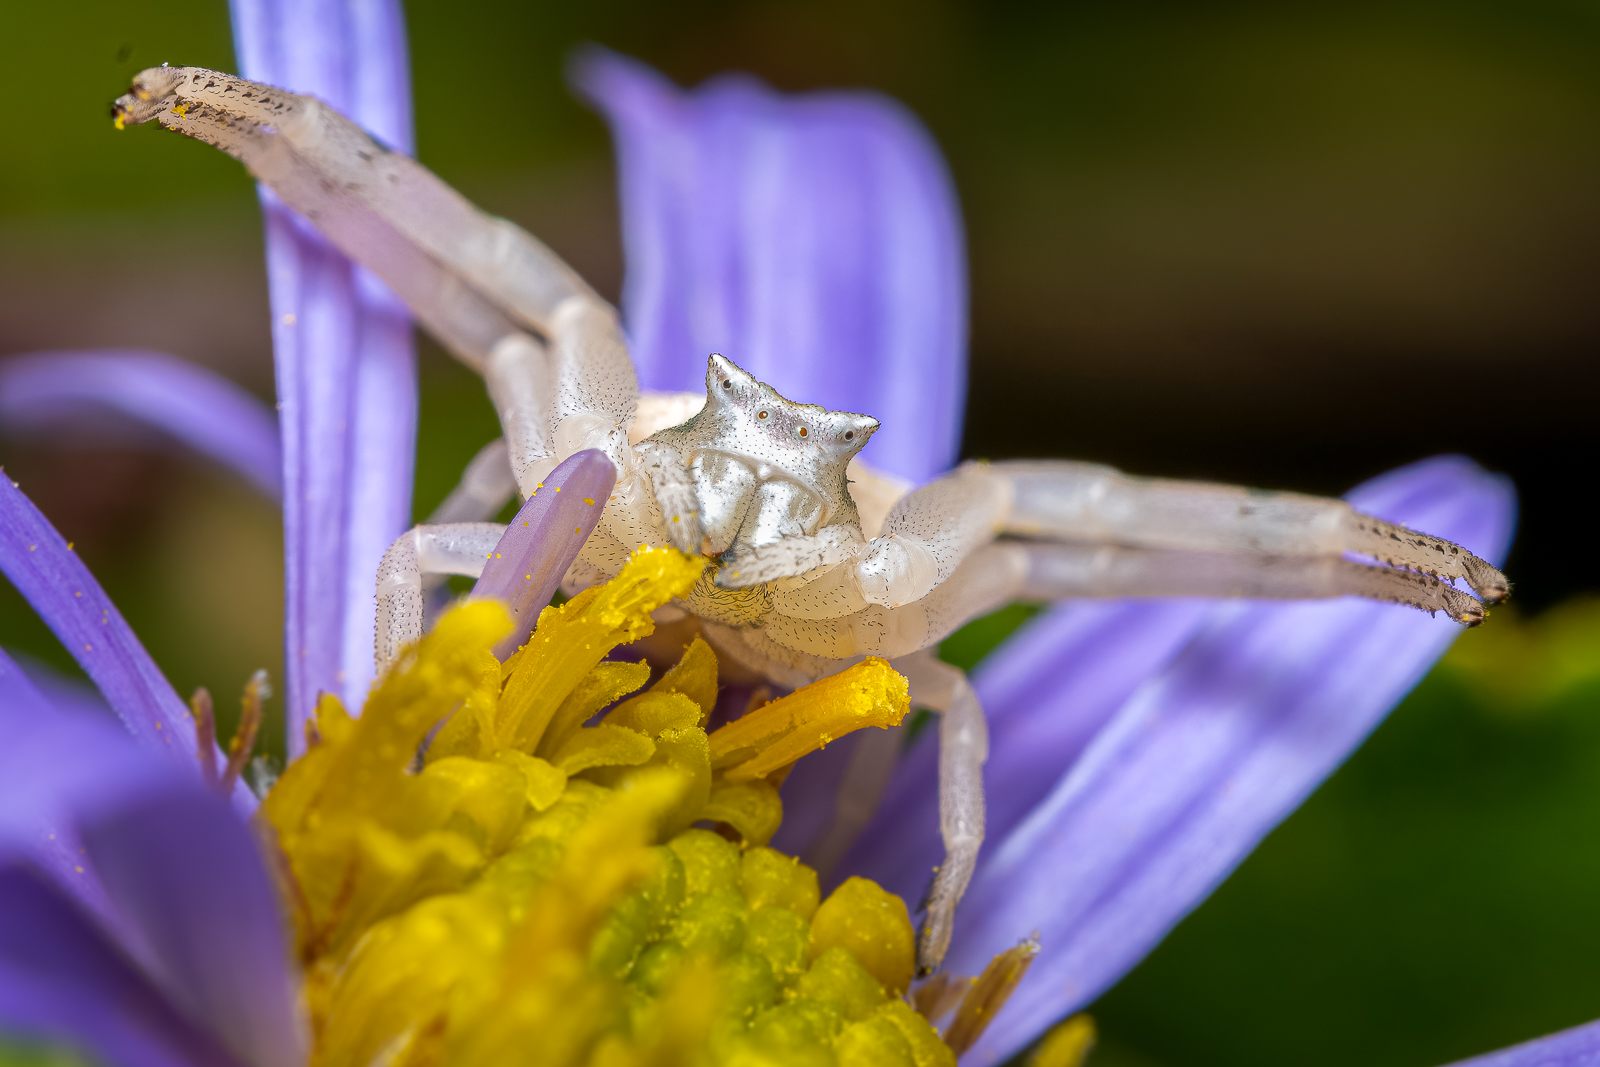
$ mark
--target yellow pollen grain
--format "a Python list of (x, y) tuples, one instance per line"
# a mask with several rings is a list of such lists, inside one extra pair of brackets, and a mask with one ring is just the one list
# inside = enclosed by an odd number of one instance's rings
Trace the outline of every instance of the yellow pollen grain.
[(92, 645), (87, 642), (84, 646), (85, 651), (92, 651)]
[(69, 551), (73, 550), (74, 546), (74, 542), (69, 541), (66, 546)]
[(595, 504), (595, 500), (593, 498), (585, 497), (583, 502), (587, 505), (592, 506)]
[(577, 535), (581, 533), (581, 526), (579, 527), (575, 527), (574, 534)]
[(81, 866), (75, 866), (74, 868), (75, 872), (80, 874), (84, 873), (84, 868)]

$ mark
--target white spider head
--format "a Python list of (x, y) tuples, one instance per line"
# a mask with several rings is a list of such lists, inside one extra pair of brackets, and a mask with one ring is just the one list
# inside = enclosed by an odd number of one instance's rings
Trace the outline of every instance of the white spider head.
[(846, 467), (880, 425), (875, 418), (790, 401), (719, 354), (708, 358), (706, 407), (685, 423), (650, 437), (679, 451), (693, 478), (708, 547), (718, 553), (736, 541), (754, 546), (772, 543), (784, 536), (815, 533), (820, 526), (859, 521), (848, 490)]
[(817, 482), (830, 481), (829, 471), (842, 476), (847, 464), (880, 426), (877, 419), (859, 414), (827, 410), (821, 406), (790, 401), (719, 354), (709, 356), (706, 383), (708, 401), (700, 416), (716, 424), (717, 435), (732, 451), (741, 450), (753, 460), (769, 462), (787, 460), (796, 475), (815, 472)]

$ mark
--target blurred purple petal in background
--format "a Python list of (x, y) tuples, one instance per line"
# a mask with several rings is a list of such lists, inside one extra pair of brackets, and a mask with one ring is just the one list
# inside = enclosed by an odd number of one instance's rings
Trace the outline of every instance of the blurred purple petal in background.
[[(395, 297), (372, 274), (341, 256), (308, 224), (263, 190), (274, 346), (283, 441), (286, 596), (286, 730), (291, 756), (304, 746), (303, 725), (320, 690), (341, 694), (348, 706), (359, 708), (372, 677), (373, 579), (383, 552), (410, 523), (417, 398), (415, 352), (409, 316)], [(397, 0), (235, 0), (231, 3), (241, 75), (321, 98), (398, 151), (412, 151), (410, 84), (403, 15)]]
[(0, 361), (0, 429), (8, 433), (36, 433), (48, 431), (67, 421), (77, 431), (96, 429), (101, 433), (77, 433), (77, 438), (91, 440), (123, 430), (155, 429), (239, 475), (276, 503), (281, 497), (282, 465), (276, 416), (266, 405), (232, 382), (200, 366), (159, 353), (131, 350), (101, 350), (72, 352), (39, 352)]
[(903, 105), (867, 91), (780, 95), (747, 76), (724, 76), (686, 93), (643, 64), (600, 50), (590, 50), (573, 67), (576, 85), (605, 112), (616, 137), (626, 260), (623, 309), (641, 389), (702, 392), (707, 353), (720, 352), (792, 400), (873, 415), (883, 423), (865, 459), (874, 466), (918, 483), (948, 468), (957, 457), (965, 402), (967, 287), (963, 230), (957, 197), (938, 147)]
[(1600, 1020), (1492, 1053), (1459, 1062), (1451, 1067), (1600, 1067)]

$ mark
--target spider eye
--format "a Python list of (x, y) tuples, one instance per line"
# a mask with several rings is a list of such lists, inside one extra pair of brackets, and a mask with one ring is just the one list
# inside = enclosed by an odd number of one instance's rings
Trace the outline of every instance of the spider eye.
[(847, 430), (843, 435), (844, 441), (853, 441), (855, 434), (855, 430)]
[(798, 435), (802, 438), (808, 437), (808, 429), (805, 427), (800, 427), (798, 430)]
[(723, 389), (732, 391), (733, 385), (731, 379), (724, 379), (721, 384)]
[(764, 420), (769, 417), (769, 412), (766, 410), (762, 410), (758, 412), (758, 418)]

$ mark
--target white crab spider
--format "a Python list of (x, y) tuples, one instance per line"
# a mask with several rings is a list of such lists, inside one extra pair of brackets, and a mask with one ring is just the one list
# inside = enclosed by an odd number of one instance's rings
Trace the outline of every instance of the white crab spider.
[[(962, 673), (933, 659), (931, 648), (961, 624), (1010, 600), (1097, 596), (1370, 597), (1445, 612), (1468, 626), (1483, 619), (1483, 603), (1446, 583), (1461, 578), (1488, 604), (1506, 597), (1502, 574), (1459, 546), (1355, 512), (1341, 501), (1204, 484), (1131, 478), (1106, 467), (1067, 462), (970, 463), (914, 491), (854, 458), (879, 424), (869, 417), (792, 403), (716, 354), (709, 358), (706, 395), (640, 395), (615, 311), (553, 253), (516, 226), (483, 213), (413, 160), (388, 150), (319, 101), (199, 68), (163, 68), (143, 71), (115, 108), (119, 122), (160, 122), (231, 153), (346, 253), (383, 277), (436, 339), (485, 378), (505, 436), (476, 459), (436, 519), (396, 541), (379, 574), (379, 660), (422, 627), (420, 611), (395, 612), (388, 590), (415, 586), (424, 573), (478, 573), (503, 528), (486, 522), (518, 487), (526, 496), (562, 459), (588, 448), (603, 450), (617, 469), (616, 486), (566, 582), (573, 589), (613, 576), (634, 547), (660, 543), (714, 555), (720, 562), (679, 605), (725, 658), (782, 686), (802, 685), (870, 654), (887, 658), (910, 679), (914, 703), (941, 713), (940, 807), (947, 858), (936, 876), (918, 946), (923, 966), (936, 966), (948, 945), (952, 913), (971, 875), (983, 834), (982, 766), (988, 744), (982, 711)], [(893, 761), (894, 742), (873, 737), (858, 750), (825, 851), (836, 856), (867, 817)], [(1349, 561), (1347, 552), (1375, 558), (1378, 566)]]

